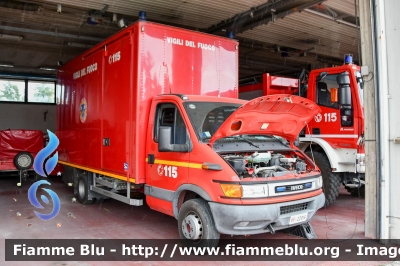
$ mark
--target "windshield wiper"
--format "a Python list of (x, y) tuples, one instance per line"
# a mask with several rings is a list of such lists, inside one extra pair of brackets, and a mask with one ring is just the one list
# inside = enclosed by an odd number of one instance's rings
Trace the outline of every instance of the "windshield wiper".
[(272, 136), (285, 146), (288, 147), (290, 147), (290, 145), (289, 145), (287, 140), (280, 138), (274, 135), (272, 135)]
[(258, 148), (260, 147), (249, 140), (244, 138), (240, 136), (236, 136), (233, 138), (242, 140), (253, 146), (257, 148)]

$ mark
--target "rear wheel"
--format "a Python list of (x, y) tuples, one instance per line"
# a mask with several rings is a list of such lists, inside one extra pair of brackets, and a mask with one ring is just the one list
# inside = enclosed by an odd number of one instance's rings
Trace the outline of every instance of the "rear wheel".
[[(325, 201), (325, 206), (328, 206), (335, 201), (339, 194), (339, 190), (341, 182), (341, 178), (340, 178), (339, 174), (332, 172), (329, 160), (325, 154), (320, 152), (313, 152), (315, 162), (320, 170), (322, 175), (323, 181), (323, 187), (326, 200)], [(306, 152), (306, 153), (312, 160), (313, 158), (310, 151)]]
[(78, 201), (83, 204), (85, 205), (92, 204), (94, 200), (90, 197), (89, 196), (89, 186), (88, 177), (87, 175), (83, 175), (81, 174), (78, 179)]
[(206, 201), (200, 198), (196, 198), (187, 201), (183, 204), (179, 212), (178, 219), (178, 228), (181, 239), (183, 239), (186, 246), (196, 246), (205, 247), (203, 246), (213, 247), (217, 246), (219, 241), (220, 235), (216, 229), (212, 215), (209, 207)]
[(33, 157), (30, 153), (26, 152), (20, 152), (15, 156), (13, 161), (15, 166), (18, 170), (26, 170), (31, 168), (33, 164)]

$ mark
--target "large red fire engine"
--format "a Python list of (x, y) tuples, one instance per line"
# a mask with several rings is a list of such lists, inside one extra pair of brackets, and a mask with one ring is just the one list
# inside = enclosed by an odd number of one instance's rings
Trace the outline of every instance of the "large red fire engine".
[[(251, 83), (244, 83), (239, 89), (239, 98), (244, 99), (251, 99), (265, 95), (273, 95), (279, 93), (288, 93), (302, 96), (318, 104), (322, 111), (317, 114), (300, 135), (300, 143), (299, 147), (315, 160), (322, 173), (327, 206), (338, 197), (340, 184), (344, 183), (346, 189), (354, 195), (359, 195), (359, 189), (362, 197), (364, 193), (365, 159), (363, 142), (364, 126), (362, 79), (359, 66), (352, 64), (351, 58), (348, 54), (345, 58), (345, 64), (341, 66), (312, 70), (309, 75), (308, 80), (302, 82), (296, 79), (272, 76), (268, 74), (263, 74), (261, 82), (253, 82), (254, 78), (250, 79)], [(343, 76), (347, 76), (345, 84), (338, 84), (338, 78), (343, 81)]]

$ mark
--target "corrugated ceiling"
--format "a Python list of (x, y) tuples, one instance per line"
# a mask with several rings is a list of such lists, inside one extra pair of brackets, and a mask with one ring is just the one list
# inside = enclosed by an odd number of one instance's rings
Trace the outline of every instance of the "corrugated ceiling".
[[(22, 1), (0, 0), (0, 34), (23, 36), (22, 41), (8, 40), (0, 37), (0, 64), (12, 64), (13, 68), (0, 68), (0, 72), (27, 73), (42, 75), (55, 74), (38, 70), (39, 66), (57, 67), (57, 60), (68, 61), (91, 46), (121, 29), (112, 20), (114, 12), (118, 19), (124, 18), (132, 22), (137, 20), (138, 11), (146, 11), (148, 20), (221, 35), (225, 35), (227, 30), (236, 32), (236, 38), (240, 40), (240, 78), (249, 77), (265, 72), (276, 74), (294, 76), (304, 68), (315, 68), (341, 63), (344, 54), (352, 53), (357, 61), (359, 43), (355, 4), (354, 0), (271, 0), (249, 0), (245, 1), (235, 0), (154, 0), (150, 1), (114, 0), (87, 1), (73, 0)], [(102, 20), (100, 24), (95, 26), (87, 23), (89, 17)], [(61, 13), (56, 12), (58, 3), (63, 7)], [(70, 47), (66, 43), (74, 43), (83, 47)], [(99, 10), (103, 9), (108, 4), (107, 10), (102, 14)]]

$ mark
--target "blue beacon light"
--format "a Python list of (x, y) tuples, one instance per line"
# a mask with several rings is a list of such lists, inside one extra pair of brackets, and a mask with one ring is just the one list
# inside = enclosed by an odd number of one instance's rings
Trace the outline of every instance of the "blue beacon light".
[(351, 54), (347, 54), (344, 56), (344, 60), (345, 64), (352, 64), (353, 62), (353, 56)]

